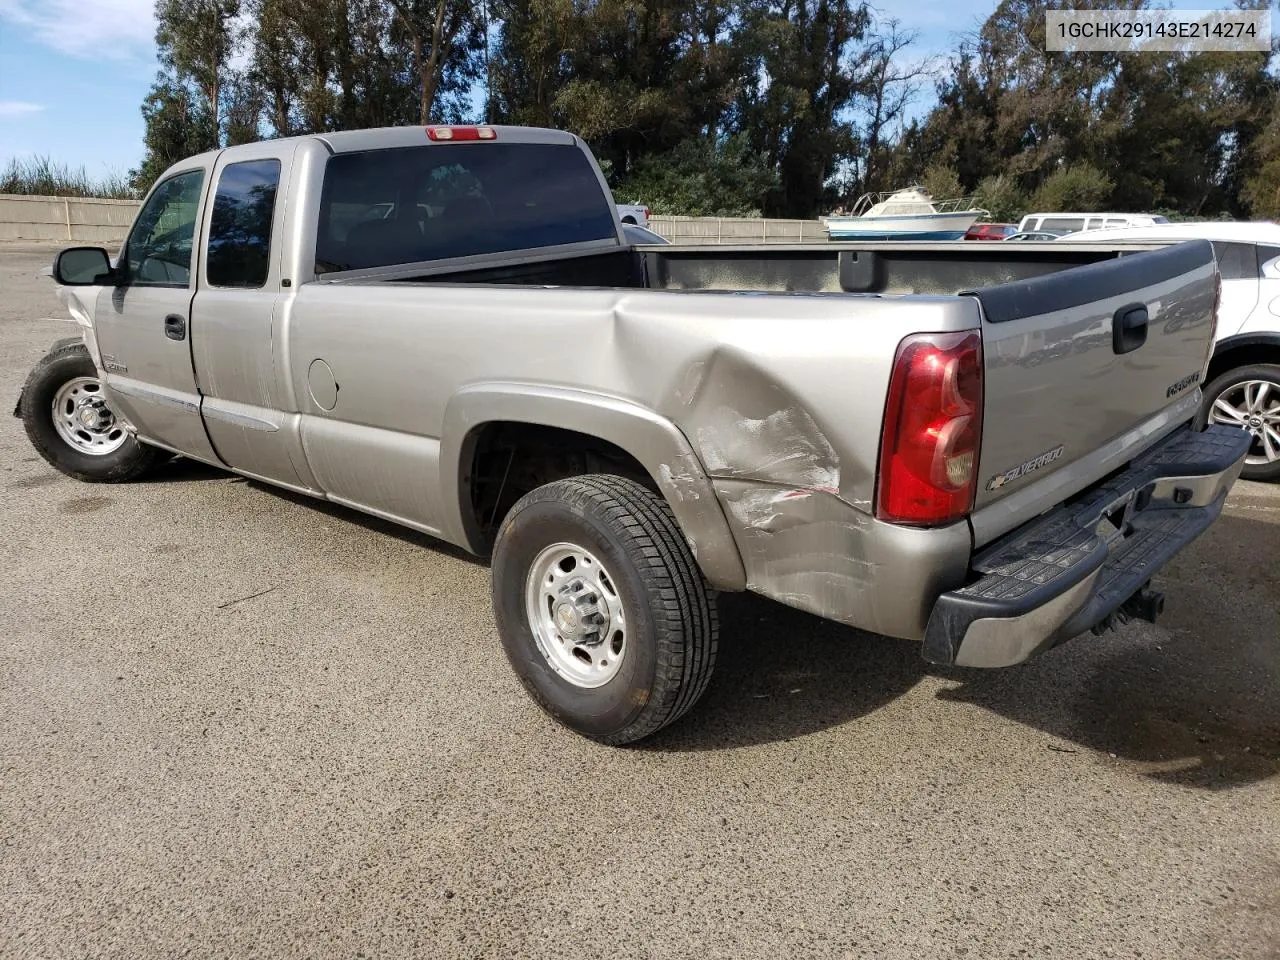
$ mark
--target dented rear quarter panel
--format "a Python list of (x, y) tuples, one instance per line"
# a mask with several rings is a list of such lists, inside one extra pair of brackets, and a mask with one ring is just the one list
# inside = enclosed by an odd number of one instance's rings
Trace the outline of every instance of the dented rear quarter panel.
[[(474, 547), (458, 505), (465, 500), (457, 469), (463, 439), (455, 434), (475, 426), (480, 415), (471, 411), (487, 393), (503, 397), (486, 405), (485, 418), (553, 424), (592, 433), (600, 415), (590, 405), (635, 411), (612, 421), (607, 438), (638, 457), (670, 499), (692, 498), (676, 512), (711, 581), (723, 589), (751, 589), (819, 614), (885, 632), (915, 635), (915, 615), (910, 629), (857, 614), (877, 577), (875, 538), (883, 526), (870, 519), (885, 396), (897, 344), (911, 332), (973, 329), (981, 322), (977, 304), (970, 298), (890, 298), (866, 295), (719, 293), (391, 284), (386, 283), (305, 284), (290, 305), (287, 344), (308, 458), (354, 488), (372, 476), (400, 476), (410, 462), (441, 477), (438, 490), (397, 493), (397, 509), (416, 510), (416, 526)], [(341, 388), (335, 409), (322, 410), (309, 395), (306, 372), (315, 359), (325, 359)], [(727, 523), (740, 562), (717, 562), (707, 544), (723, 542)], [(687, 442), (687, 452), (655, 431), (649, 415), (672, 426)], [(378, 438), (392, 435), (414, 438), (394, 448), (394, 462), (377, 448)], [(955, 554), (960, 537), (926, 533)]]

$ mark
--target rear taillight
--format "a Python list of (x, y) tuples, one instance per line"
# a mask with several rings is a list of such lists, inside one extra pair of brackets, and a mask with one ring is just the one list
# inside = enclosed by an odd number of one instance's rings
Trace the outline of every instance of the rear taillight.
[(431, 126), (426, 128), (427, 136), (434, 141), (462, 141), (497, 140), (497, 132), (493, 128), (485, 126)]
[(982, 413), (982, 358), (980, 333), (974, 332), (912, 335), (899, 343), (889, 387), (880, 455), (876, 515), (884, 521), (931, 526), (957, 520), (973, 509)]

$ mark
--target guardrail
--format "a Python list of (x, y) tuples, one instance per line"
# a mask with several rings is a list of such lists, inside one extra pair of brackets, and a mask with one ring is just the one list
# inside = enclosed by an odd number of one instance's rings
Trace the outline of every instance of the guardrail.
[(39, 240), (111, 244), (122, 241), (140, 203), (132, 200), (14, 195), (0, 195), (0, 240)]
[[(123, 240), (139, 205), (139, 201), (125, 200), (17, 195), (0, 195), (0, 240), (35, 240), (113, 244)], [(825, 242), (827, 238), (822, 222), (817, 220), (663, 216), (652, 216), (649, 228), (675, 244), (732, 244)]]
[(742, 244), (827, 242), (828, 237), (822, 222), (817, 220), (664, 216), (650, 216), (649, 228), (675, 244)]

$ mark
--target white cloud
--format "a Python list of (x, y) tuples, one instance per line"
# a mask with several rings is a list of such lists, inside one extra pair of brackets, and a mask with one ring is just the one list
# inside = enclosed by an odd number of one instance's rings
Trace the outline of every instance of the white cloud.
[(63, 54), (89, 60), (106, 60), (151, 59), (153, 55), (155, 27), (153, 0), (0, 0), (0, 21), (7, 21), (26, 34), (29, 39)]
[(7, 119), (18, 118), (39, 112), (45, 109), (44, 105), (27, 101), (5, 100), (0, 100), (0, 119)]

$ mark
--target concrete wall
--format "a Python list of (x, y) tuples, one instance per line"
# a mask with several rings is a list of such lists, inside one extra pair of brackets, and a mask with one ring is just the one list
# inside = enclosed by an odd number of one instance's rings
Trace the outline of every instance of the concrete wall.
[(139, 205), (138, 201), (13, 195), (0, 195), (0, 240), (39, 240), (110, 245), (122, 242)]
[[(122, 242), (139, 205), (137, 201), (10, 195), (0, 195), (0, 240), (40, 240), (102, 244), (108, 246)], [(828, 238), (819, 220), (655, 216), (650, 218), (650, 228), (675, 244), (730, 244), (824, 242)]]

